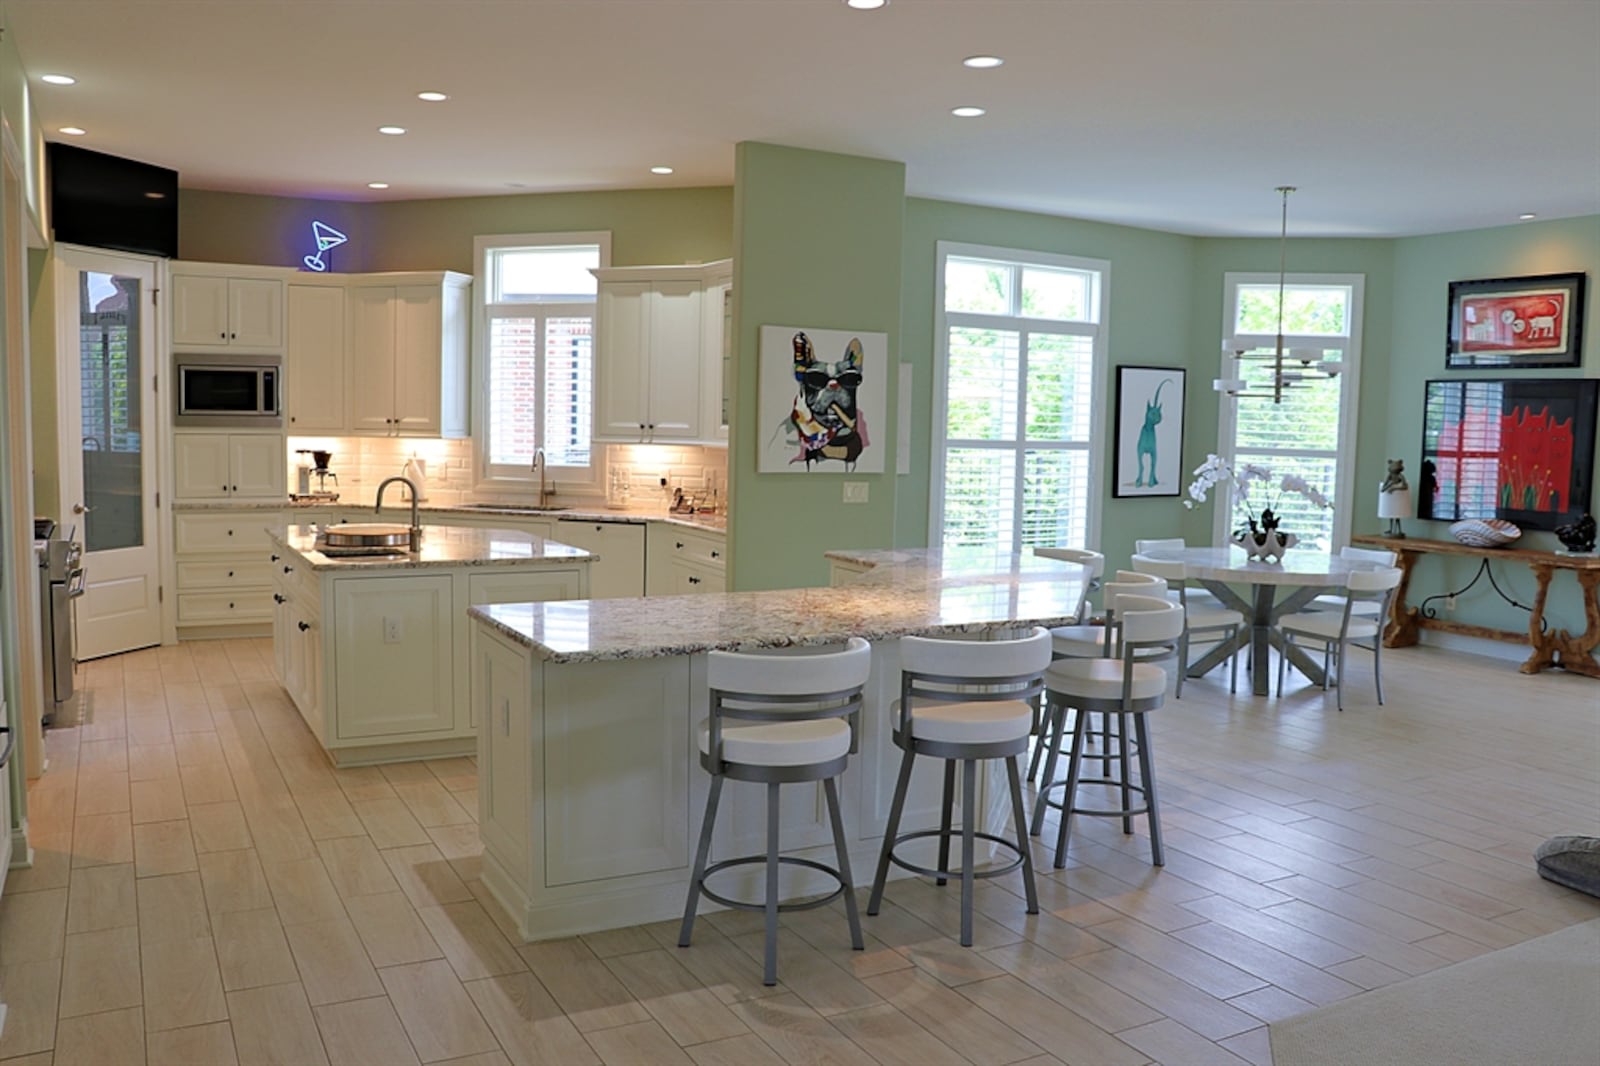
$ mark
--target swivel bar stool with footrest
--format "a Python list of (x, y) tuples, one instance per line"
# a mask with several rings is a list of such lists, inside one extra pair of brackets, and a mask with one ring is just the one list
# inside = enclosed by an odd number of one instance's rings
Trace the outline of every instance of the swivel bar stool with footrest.
[[(1019, 639), (965, 640), (907, 637), (900, 639), (901, 694), (893, 709), (893, 742), (904, 751), (867, 911), (874, 916), (880, 908), (890, 863), (943, 883), (957, 877), (962, 884), (960, 944), (969, 947), (973, 941), (973, 899), (975, 879), (1002, 876), (1020, 867), (1029, 915), (1039, 911), (1026, 829), (1018, 757), (1026, 751), (1033, 719), (1032, 698), (1041, 691), (1042, 675), (1051, 658), (1049, 630), (1035, 628)], [(925, 755), (945, 760), (941, 828), (901, 834), (900, 825), (916, 756)], [(978, 831), (977, 761), (1005, 759), (1016, 839)], [(895, 849), (908, 841), (931, 837), (939, 840), (938, 867), (920, 867), (898, 856)], [(961, 866), (952, 871), (949, 860), (956, 763), (962, 767)], [(979, 871), (975, 869), (975, 844), (979, 838), (1010, 850), (1017, 856), (1005, 865)]]
[[(778, 913), (822, 906), (843, 894), (853, 949), (864, 949), (835, 779), (844, 772), (849, 754), (856, 751), (863, 688), (870, 672), (871, 650), (866, 640), (851, 637), (844, 651), (794, 655), (766, 655), (713, 651), (706, 654), (711, 713), (698, 732), (702, 764), (712, 777), (678, 945), (688, 948), (701, 895), (727, 907), (765, 912), (764, 985), (775, 985)], [(837, 854), (837, 869), (809, 859), (779, 855), (779, 791), (781, 784), (818, 781), (823, 784)], [(766, 854), (731, 858), (707, 865), (722, 786), (727, 779), (766, 784), (767, 844)], [(765, 900), (759, 904), (727, 898), (706, 886), (707, 878), (727, 868), (756, 863), (765, 863)], [(839, 887), (817, 900), (779, 904), (779, 865), (805, 866), (834, 877)]]
[[(1183, 607), (1155, 596), (1119, 595), (1116, 605), (1121, 626), (1120, 655), (1116, 658), (1062, 660), (1052, 664), (1045, 674), (1046, 702), (1053, 728), (1045, 772), (1047, 782), (1053, 774), (1065, 732), (1065, 712), (1069, 708), (1077, 709), (1066, 780), (1042, 786), (1037, 798), (1032, 832), (1041, 833), (1045, 806), (1058, 807), (1061, 812), (1054, 867), (1065, 867), (1071, 818), (1075, 814), (1122, 818), (1124, 833), (1132, 833), (1132, 816), (1147, 814), (1153, 865), (1164, 865), (1151, 744), (1145, 714), (1163, 705), (1167, 682), (1166, 671), (1153, 662), (1174, 656), (1185, 625)], [(1099, 712), (1115, 723), (1117, 778), (1109, 775), (1110, 751), (1102, 752), (1102, 777), (1085, 780), (1081, 775), (1088, 712)], [(1076, 793), (1081, 784), (1113, 785), (1121, 794), (1121, 807), (1114, 809), (1078, 807)], [(1130, 745), (1138, 752), (1139, 784), (1133, 786), (1130, 774)], [(1059, 802), (1050, 799), (1050, 791), (1059, 787), (1064, 791)], [(1142, 806), (1132, 807), (1132, 793), (1140, 793)]]

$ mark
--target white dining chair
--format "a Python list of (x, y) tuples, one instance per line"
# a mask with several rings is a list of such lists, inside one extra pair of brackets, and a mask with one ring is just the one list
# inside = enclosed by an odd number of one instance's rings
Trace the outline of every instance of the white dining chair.
[[(1368, 648), (1374, 655), (1373, 674), (1378, 705), (1383, 705), (1381, 674), (1382, 618), (1403, 573), (1397, 567), (1351, 572), (1343, 591), (1345, 606), (1341, 612), (1321, 611), (1299, 612), (1279, 617), (1278, 628), (1288, 645), (1279, 659), (1278, 694), (1281, 698), (1289, 659), (1288, 648), (1300, 645), (1301, 640), (1320, 644), (1323, 652), (1324, 692), (1331, 685), (1337, 685), (1336, 705), (1341, 712), (1348, 651), (1351, 646)], [(1364, 602), (1378, 603), (1377, 617), (1356, 613), (1355, 606)], [(1332, 679), (1337, 668), (1337, 683)]]
[[(1394, 567), (1398, 553), (1384, 549), (1371, 549), (1347, 545), (1339, 550), (1339, 556), (1346, 561), (1368, 563), (1378, 567)], [(1308, 606), (1311, 610), (1334, 611), (1342, 610), (1347, 600), (1341, 593), (1328, 593), (1316, 597)], [(1357, 602), (1353, 610), (1360, 615), (1377, 615), (1380, 609), (1376, 602), (1367, 600)]]
[[(1190, 664), (1190, 649), (1196, 638), (1207, 647), (1224, 640), (1231, 644), (1237, 642), (1238, 632), (1245, 622), (1242, 612), (1220, 606), (1215, 600), (1206, 602), (1197, 597), (1190, 598), (1185, 563), (1159, 560), (1147, 555), (1135, 554), (1130, 561), (1134, 570), (1164, 578), (1169, 588), (1169, 602), (1175, 592), (1177, 605), (1184, 610), (1185, 626), (1177, 647), (1178, 667), (1174, 697), (1180, 700), (1186, 674)], [(1230, 693), (1237, 693), (1238, 651), (1236, 646), (1230, 657)]]
[[(1144, 555), (1159, 551), (1181, 551), (1187, 548), (1186, 539), (1180, 538), (1135, 539), (1135, 555)], [(1196, 586), (1187, 589), (1184, 599), (1193, 605), (1221, 609), (1221, 604), (1212, 592), (1201, 587)], [(1167, 598), (1175, 603), (1181, 601), (1176, 590), (1169, 590)]]

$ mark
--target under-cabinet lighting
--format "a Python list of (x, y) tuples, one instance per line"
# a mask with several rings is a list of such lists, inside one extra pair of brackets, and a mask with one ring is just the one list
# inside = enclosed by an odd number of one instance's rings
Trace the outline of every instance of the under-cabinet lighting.
[(381, 134), (395, 136), (402, 135), (407, 132), (404, 127), (394, 126), (380, 126), (377, 131)]
[(951, 114), (955, 116), (964, 118), (979, 117), (987, 113), (984, 108), (973, 106), (960, 106), (952, 109)]
[(68, 75), (55, 73), (41, 75), (41, 80), (52, 85), (65, 86), (76, 84), (76, 79)]
[(86, 134), (86, 130), (82, 128), (74, 126), (66, 126), (59, 129), (60, 133), (72, 136), (82, 136)]
[(417, 94), (418, 99), (429, 102), (441, 102), (448, 99), (448, 95), (442, 92), (434, 91), (424, 91)]
[(1003, 65), (1003, 59), (997, 56), (987, 55), (974, 55), (966, 58), (962, 61), (964, 66), (974, 69), (991, 69)]

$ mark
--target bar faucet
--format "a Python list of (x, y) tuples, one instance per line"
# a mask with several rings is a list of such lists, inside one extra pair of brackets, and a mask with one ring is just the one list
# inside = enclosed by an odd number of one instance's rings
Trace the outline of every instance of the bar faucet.
[(381, 482), (377, 489), (375, 514), (381, 514), (385, 490), (391, 483), (400, 482), (410, 490), (411, 516), (409, 531), (409, 551), (414, 554), (421, 552), (422, 530), (420, 523), (418, 489), (413, 481), (403, 476), (392, 476)]
[(545, 451), (542, 447), (536, 447), (532, 462), (531, 471), (537, 472), (539, 476), (539, 486), (538, 507), (543, 508), (548, 506), (549, 499), (554, 490), (547, 490), (546, 479), (547, 457)]

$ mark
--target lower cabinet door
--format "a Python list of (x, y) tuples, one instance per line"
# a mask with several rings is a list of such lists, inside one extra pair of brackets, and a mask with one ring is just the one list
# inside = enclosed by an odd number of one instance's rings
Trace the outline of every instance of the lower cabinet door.
[(411, 734), (446, 732), (454, 729), (453, 583), (448, 573), (390, 578), (334, 579), (333, 614), (337, 716), (336, 731), (339, 739), (410, 738)]
[(530, 837), (533, 808), (529, 764), (532, 753), (528, 728), (535, 709), (531, 704), (532, 676), (527, 652), (510, 645), (478, 626), (473, 642), (477, 652), (477, 690), (481, 695), (479, 713), (487, 719), (479, 732), (479, 831), (486, 848), (524, 886), (531, 882)]

